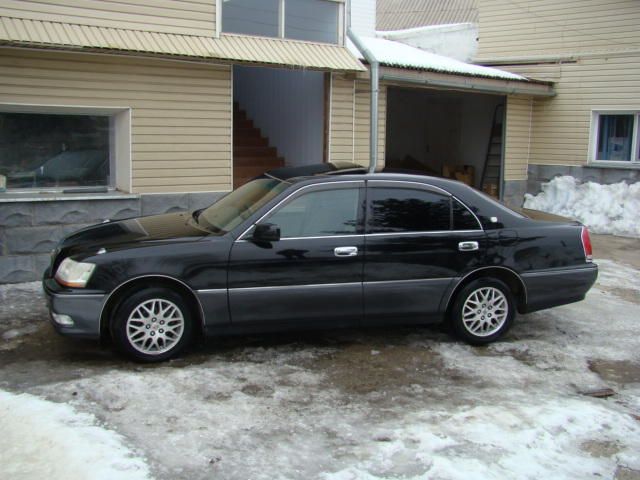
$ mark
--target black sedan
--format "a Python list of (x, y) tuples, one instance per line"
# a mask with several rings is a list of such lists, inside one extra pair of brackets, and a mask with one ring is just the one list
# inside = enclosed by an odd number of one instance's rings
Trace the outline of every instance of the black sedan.
[(105, 223), (76, 232), (62, 241), (55, 251), (43, 281), (54, 327), (64, 335), (93, 338), (111, 337), (121, 351), (139, 361), (160, 361), (177, 355), (196, 335), (217, 335), (302, 328), (413, 324), (449, 321), (457, 336), (473, 344), (484, 344), (500, 338), (512, 325), (516, 312), (524, 313), (582, 300), (597, 276), (587, 229), (577, 222), (536, 212), (517, 212), (459, 182), (425, 176), (338, 170), (321, 166), (314, 175), (297, 176), (301, 171), (285, 169), (268, 173), (231, 192), (207, 209), (195, 212), (149, 216)]

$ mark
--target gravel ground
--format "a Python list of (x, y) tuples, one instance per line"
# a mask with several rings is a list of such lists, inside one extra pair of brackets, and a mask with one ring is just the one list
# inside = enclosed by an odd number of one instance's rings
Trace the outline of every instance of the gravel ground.
[[(143, 462), (151, 479), (340, 479), (415, 478), (462, 479), (485, 478), (596, 478), (640, 479), (640, 353), (637, 333), (640, 319), (640, 240), (594, 235), (594, 252), (602, 271), (597, 284), (584, 302), (519, 317), (504, 341), (480, 349), (457, 342), (439, 328), (393, 328), (250, 336), (210, 341), (177, 360), (160, 365), (140, 366), (117, 357), (109, 347), (57, 337), (46, 322), (47, 314), (38, 284), (0, 286), (0, 388), (10, 394), (25, 393), (68, 407), (118, 436), (131, 454)], [(14, 435), (11, 458), (0, 452), (0, 478), (11, 470), (13, 478), (35, 478), (20, 466), (39, 461), (19, 446), (21, 435)], [(4, 430), (13, 417), (0, 395), (0, 430)], [(605, 398), (593, 397), (594, 391), (608, 394)], [(29, 431), (25, 431), (21, 441), (30, 442)], [(68, 410), (57, 415), (67, 419)]]

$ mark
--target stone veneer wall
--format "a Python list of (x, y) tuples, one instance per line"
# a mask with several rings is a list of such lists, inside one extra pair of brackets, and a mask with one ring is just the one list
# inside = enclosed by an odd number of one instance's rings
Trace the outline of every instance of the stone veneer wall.
[(507, 206), (511, 207), (518, 208), (522, 207), (524, 200), (524, 195), (527, 190), (527, 180), (509, 180), (504, 182), (504, 186), (503, 201)]
[(636, 168), (626, 168), (583, 166), (543, 165), (530, 164), (528, 167), (528, 178), (526, 188), (526, 192), (534, 195), (540, 192), (542, 184), (548, 182), (556, 176), (569, 175), (583, 182), (590, 181), (601, 184), (609, 184), (618, 183), (622, 181), (629, 183), (635, 183), (640, 181), (640, 169)]
[(13, 283), (40, 280), (50, 261), (50, 252), (63, 237), (78, 229), (110, 219), (121, 219), (135, 216), (159, 214), (190, 210), (206, 207), (222, 196), (223, 192), (201, 193), (138, 195), (106, 195), (100, 198), (71, 197), (62, 200), (10, 201), (0, 201), (0, 283)]

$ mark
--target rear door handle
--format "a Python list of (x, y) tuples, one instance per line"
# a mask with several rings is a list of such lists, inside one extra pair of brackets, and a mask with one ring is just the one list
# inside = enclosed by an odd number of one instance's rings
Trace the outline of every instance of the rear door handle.
[(461, 251), (466, 252), (471, 251), (475, 251), (479, 250), (479, 245), (477, 241), (466, 241), (464, 242), (459, 242), (458, 246), (458, 250)]
[(348, 246), (344, 247), (336, 247), (334, 250), (334, 255), (338, 257), (348, 257), (357, 256), (358, 254), (358, 248), (354, 246)]

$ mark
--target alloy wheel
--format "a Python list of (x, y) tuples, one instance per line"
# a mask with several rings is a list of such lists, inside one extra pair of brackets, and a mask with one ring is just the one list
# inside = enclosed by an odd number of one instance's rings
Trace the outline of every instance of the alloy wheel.
[(502, 291), (494, 287), (481, 287), (471, 292), (465, 301), (463, 306), (462, 315), (463, 324), (466, 330), (474, 336), (487, 337), (499, 331), (506, 321), (509, 313), (509, 304), (505, 295)]
[(140, 303), (129, 316), (126, 323), (126, 334), (131, 346), (140, 352), (151, 355), (158, 355), (168, 351), (178, 343), (184, 334), (185, 322), (182, 312), (173, 302), (159, 298), (153, 298)]

